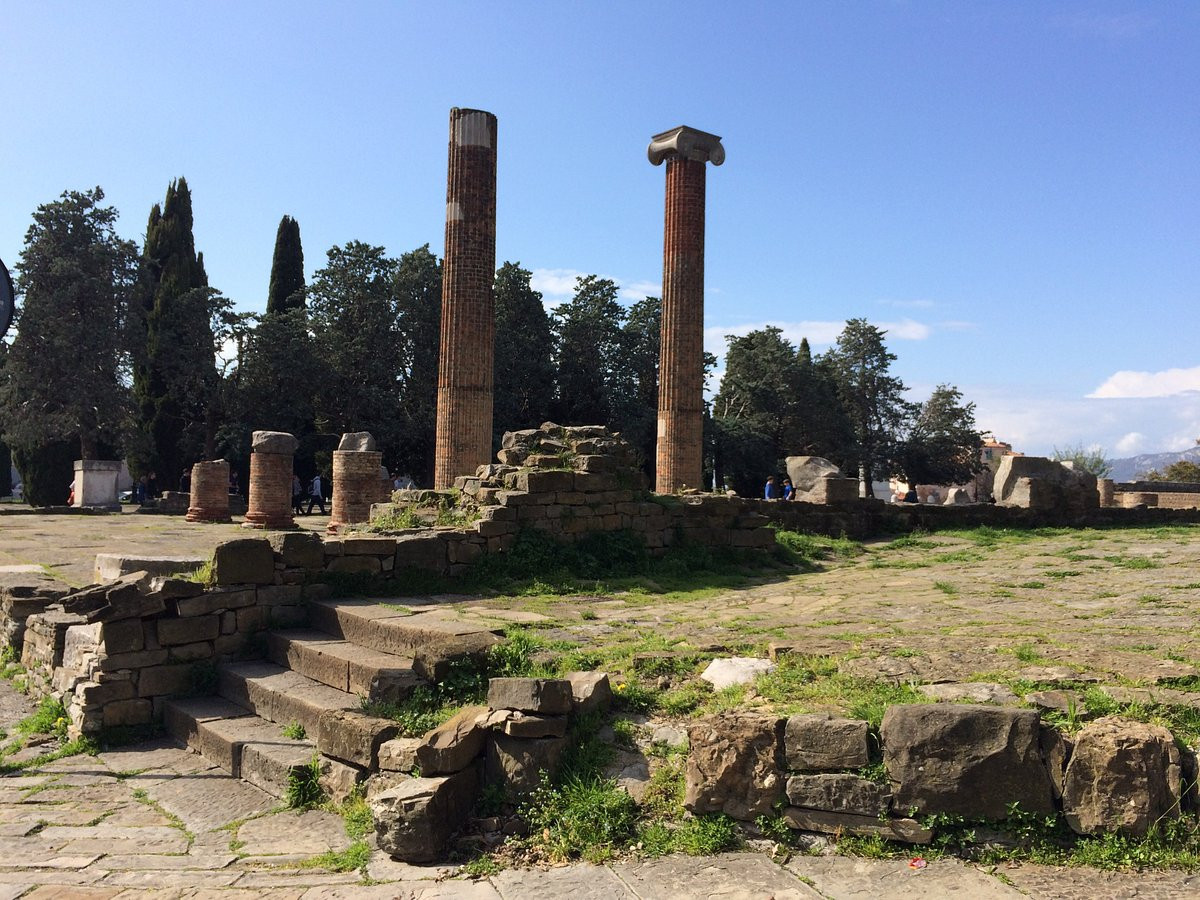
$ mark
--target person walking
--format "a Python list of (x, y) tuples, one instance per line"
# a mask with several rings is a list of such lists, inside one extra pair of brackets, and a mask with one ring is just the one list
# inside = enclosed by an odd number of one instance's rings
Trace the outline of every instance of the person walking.
[(780, 495), (780, 489), (778, 484), (774, 475), (770, 475), (767, 479), (764, 488), (763, 500), (772, 500), (779, 499)]
[(304, 497), (304, 492), (303, 485), (298, 475), (294, 473), (292, 480), (292, 505), (294, 514), (299, 515), (302, 513), (302, 508)]
[(310, 488), (309, 499), (307, 513), (311, 515), (314, 505), (319, 505), (321, 515), (327, 515), (324, 498), (323, 481), (319, 472), (313, 476)]

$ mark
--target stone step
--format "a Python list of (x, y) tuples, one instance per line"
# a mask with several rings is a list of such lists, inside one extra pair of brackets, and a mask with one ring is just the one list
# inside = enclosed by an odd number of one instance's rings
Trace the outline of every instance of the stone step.
[(413, 659), (363, 647), (311, 628), (273, 631), (267, 635), (267, 654), (270, 661), (326, 685), (372, 701), (395, 703), (408, 697), (417, 686), (428, 682), (413, 670)]
[(238, 705), (260, 717), (281, 726), (293, 723), (301, 724), (309, 736), (318, 735), (320, 715), (329, 710), (359, 710), (361, 703), (355, 695), (324, 684), (270, 662), (257, 662), (226, 663), (219, 668), (218, 692), (221, 697)]
[(412, 659), (415, 671), (424, 678), (437, 681), (446, 676), (451, 661), (470, 655), (479, 655), (501, 640), (497, 634), (480, 624), (464, 621), (442, 611), (411, 612), (374, 601), (337, 599), (312, 602), (309, 606), (309, 620), (312, 627), (365, 648)]
[(291, 740), (283, 736), (281, 726), (254, 715), (239, 705), (218, 697), (167, 700), (164, 707), (164, 722), (167, 732), (231, 774), (255, 785), (275, 797), (285, 797), (290, 777), (310, 765), (317, 751), (312, 740)]

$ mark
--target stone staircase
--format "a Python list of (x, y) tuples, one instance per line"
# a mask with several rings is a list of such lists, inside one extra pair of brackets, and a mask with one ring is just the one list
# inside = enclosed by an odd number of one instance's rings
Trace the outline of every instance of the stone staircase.
[[(285, 796), (291, 775), (311, 765), (315, 756), (329, 757), (321, 761), (355, 767), (354, 778), (368, 774), (371, 763), (361, 757), (347, 760), (342, 736), (321, 740), (337, 727), (322, 729), (322, 717), (343, 710), (356, 718), (356, 726), (377, 732), (365, 738), (367, 746), (378, 746), (389, 727), (387, 721), (360, 714), (362, 699), (390, 703), (401, 701), (420, 685), (444, 676), (452, 661), (483, 652), (501, 639), (481, 624), (464, 621), (436, 608), (414, 610), (367, 600), (325, 600), (309, 603), (309, 627), (267, 631), (264, 659), (222, 664), (218, 669), (217, 696), (166, 700), (163, 721), (168, 733), (220, 767), (278, 797)], [(306, 737), (294, 740), (283, 735), (284, 726), (302, 725)]]

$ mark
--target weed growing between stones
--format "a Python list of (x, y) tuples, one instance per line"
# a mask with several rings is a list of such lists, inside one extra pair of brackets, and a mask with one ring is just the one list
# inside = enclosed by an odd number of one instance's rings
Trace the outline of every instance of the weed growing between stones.
[(178, 573), (177, 577), (210, 587), (216, 584), (213, 561), (209, 560), (198, 568), (190, 571)]
[[(1193, 815), (1160, 820), (1143, 839), (1114, 834), (1079, 836), (1069, 828), (1060, 814), (1047, 815), (1028, 812), (1013, 804), (1004, 820), (996, 822), (940, 813), (921, 817), (922, 824), (934, 830), (933, 842), (921, 851), (927, 859), (956, 855), (986, 864), (1023, 861), (1047, 865), (1088, 866), (1105, 870), (1159, 868), (1200, 869), (1200, 824)], [(839, 836), (836, 841), (838, 852), (844, 855), (871, 858), (902, 858), (913, 855), (913, 846), (875, 837)]]
[(374, 826), (369, 806), (363, 796), (360, 787), (356, 789), (341, 805), (325, 804), (322, 808), (342, 816), (347, 834), (351, 841), (350, 845), (340, 851), (331, 850), (298, 863), (301, 868), (318, 868), (337, 873), (359, 871), (365, 878), (367, 864), (371, 854), (371, 848), (367, 838)]
[(307, 736), (305, 727), (300, 722), (291, 722), (283, 726), (282, 731), (283, 736), (291, 740), (304, 740)]
[(319, 784), (320, 766), (318, 757), (315, 753), (313, 757), (305, 766), (289, 770), (287, 786), (284, 799), (288, 808), (304, 810), (320, 807), (327, 799)]

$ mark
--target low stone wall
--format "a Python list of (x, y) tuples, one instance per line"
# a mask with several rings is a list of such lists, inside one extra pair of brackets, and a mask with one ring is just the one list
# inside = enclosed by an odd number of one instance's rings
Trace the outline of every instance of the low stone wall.
[(417, 738), (395, 738), (380, 745), (376, 755), (379, 773), (367, 781), (367, 798), (370, 803), (379, 847), (397, 859), (409, 862), (431, 862), (441, 858), (449, 837), (463, 825), (481, 790), (488, 785), (510, 797), (529, 797), (539, 786), (543, 773), (554, 777), (567, 746), (568, 717), (607, 708), (613, 697), (607, 674), (581, 671), (562, 679), (500, 678), (490, 680), (486, 706), (467, 707), (445, 723)]
[(213, 558), (213, 585), (139, 571), (110, 582), (63, 595), (41, 612), (28, 616), (20, 658), (29, 672), (29, 684), (35, 695), (54, 694), (66, 705), (72, 735), (95, 734), (112, 727), (148, 724), (161, 719), (163, 699), (174, 696), (211, 693), (215, 682), (215, 664), (222, 660), (261, 655), (262, 645), (256, 634), (270, 627), (289, 627), (307, 624), (306, 600), (328, 597), (330, 588), (312, 579), (325, 568), (326, 556), (319, 536), (292, 532), (257, 538), (232, 540), (218, 547)]
[(1096, 508), (1084, 514), (1072, 514), (1059, 510), (1038, 510), (981, 504), (947, 506), (926, 504), (894, 504), (875, 499), (856, 499), (843, 504), (821, 505), (807, 503), (757, 500), (749, 501), (747, 509), (759, 513), (781, 527), (802, 532), (860, 539), (890, 534), (904, 534), (919, 529), (931, 531), (983, 527), (1026, 529), (1042, 527), (1125, 527), (1200, 523), (1200, 509), (1182, 508)]
[(802, 714), (786, 718), (738, 711), (713, 715), (690, 725), (685, 806), (695, 813), (721, 812), (745, 822), (780, 811), (785, 824), (799, 830), (881, 837), (917, 844), (930, 842), (934, 833), (916, 817), (934, 814), (961, 816), (968, 820), (1003, 820), (1016, 804), (1022, 812), (1046, 815), (1061, 813), (1074, 832), (1084, 835), (1112, 832), (1134, 837), (1144, 837), (1152, 825), (1195, 805), (1194, 791), (1184, 794), (1183, 768), (1194, 786), (1195, 751), (1182, 755), (1167, 729), (1116, 717), (1097, 719), (1069, 738), (1040, 720), (1038, 711), (993, 706), (950, 704), (892, 705), (879, 728), (886, 780), (876, 781), (860, 774), (870, 760), (870, 737), (867, 722)]

